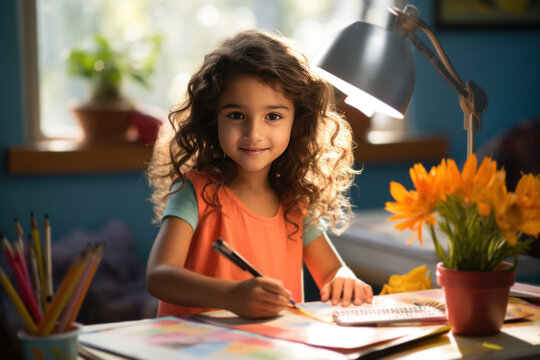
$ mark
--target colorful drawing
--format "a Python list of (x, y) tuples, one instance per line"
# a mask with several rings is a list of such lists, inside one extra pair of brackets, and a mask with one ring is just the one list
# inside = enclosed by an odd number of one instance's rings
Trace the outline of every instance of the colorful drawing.
[[(258, 321), (243, 319), (227, 311), (218, 311), (195, 315), (194, 317), (208, 323), (254, 333), (274, 338), (297, 342), (320, 347), (349, 350), (358, 348), (398, 338), (419, 330), (419, 327), (345, 327), (332, 324), (331, 311), (336, 308), (326, 303), (317, 302), (302, 304), (297, 305), (312, 315), (308, 317), (296, 311), (283, 310), (277, 317)], [(314, 320), (315, 316), (321, 320)]]
[(315, 348), (300, 344), (264, 337), (259, 335), (198, 322), (181, 318), (167, 317), (120, 327), (84, 333), (79, 336), (79, 344), (136, 359), (224, 359), (249, 359), (253, 358), (270, 359), (330, 359), (340, 360), (345, 359), (344, 355), (328, 350)]

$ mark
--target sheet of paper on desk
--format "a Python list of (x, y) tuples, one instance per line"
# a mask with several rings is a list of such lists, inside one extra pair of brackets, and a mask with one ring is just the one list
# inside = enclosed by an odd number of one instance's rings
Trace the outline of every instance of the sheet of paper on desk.
[(227, 311), (219, 311), (195, 315), (196, 318), (208, 323), (246, 331), (281, 339), (298, 342), (320, 347), (345, 350), (355, 349), (402, 337), (424, 329), (420, 326), (358, 327), (344, 327), (329, 323), (331, 319), (331, 312), (336, 308), (326, 303), (318, 302), (312, 302), (298, 305), (322, 321), (318, 321), (294, 311), (284, 310), (275, 318), (256, 320), (243, 319)]
[(79, 344), (99, 349), (133, 359), (218, 359), (222, 360), (263, 358), (268, 359), (318, 359), (341, 360), (346, 359), (344, 355), (328, 350), (312, 347), (297, 343), (268, 338), (255, 334), (174, 317), (165, 317), (119, 327), (79, 334)]

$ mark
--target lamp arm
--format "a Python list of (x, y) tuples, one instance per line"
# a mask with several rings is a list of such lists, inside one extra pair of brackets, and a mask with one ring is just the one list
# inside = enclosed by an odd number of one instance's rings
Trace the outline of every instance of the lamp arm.
[[(414, 33), (407, 33), (406, 35), (424, 57), (426, 57), (437, 70), (457, 93), (461, 96), (466, 98), (468, 95), (467, 87), (455, 73), (450, 63), (447, 59), (440, 56), (441, 53), (444, 54), (443, 50), (439, 48), (434, 44), (436, 50), (439, 57)], [(429, 32), (423, 31), (427, 34)]]
[[(390, 7), (388, 10), (396, 16), (396, 21), (394, 26), (406, 36), (420, 52), (439, 72), (443, 77), (458, 94), (461, 108), (464, 113), (464, 129), (468, 131), (467, 152), (467, 158), (474, 150), (474, 130), (481, 130), (482, 121), (482, 117), (487, 107), (488, 100), (486, 92), (477, 84), (471, 81), (463, 82), (455, 71), (438, 40), (427, 24), (417, 17), (418, 11), (414, 6), (408, 5), (401, 11), (394, 7)], [(432, 44), (437, 54), (436, 54), (415, 34), (416, 29), (421, 29), (426, 35)]]
[(426, 35), (433, 45), (440, 59), (444, 65), (444, 67), (452, 76), (455, 81), (462, 87), (466, 87), (466, 86), (461, 79), (455, 70), (450, 61), (447, 57), (446, 54), (437, 38), (430, 28), (423, 21), (419, 20), (420, 24), (420, 28)]
[[(405, 35), (415, 46), (433, 65), (460, 96), (467, 97), (467, 88), (451, 64), (437, 38), (426, 23), (417, 17), (418, 11), (414, 6), (406, 5), (403, 12), (395, 7), (389, 7), (389, 11), (396, 16), (396, 20), (394, 26), (394, 31), (398, 31)], [(437, 54), (434, 53), (421, 39), (417, 37), (415, 33), (417, 29), (421, 29), (427, 36), (434, 48)]]
[[(484, 90), (477, 84), (472, 81), (463, 82), (455, 71), (438, 40), (429, 27), (419, 19), (420, 24), (419, 28), (425, 33), (433, 45), (437, 53), (437, 58), (430, 49), (413, 33), (409, 33), (408, 37), (422, 54), (428, 59), (460, 96), (460, 104), (464, 113), (472, 114), (479, 121), (477, 125), (471, 125), (474, 130), (481, 130), (481, 122), (482, 116), (487, 107), (487, 95)], [(469, 129), (466, 125), (465, 129)]]

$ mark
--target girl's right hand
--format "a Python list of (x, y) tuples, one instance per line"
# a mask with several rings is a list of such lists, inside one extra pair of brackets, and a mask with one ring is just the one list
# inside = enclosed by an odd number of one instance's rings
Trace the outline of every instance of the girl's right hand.
[(262, 277), (257, 277), (237, 283), (232, 289), (228, 300), (229, 304), (228, 309), (239, 316), (246, 318), (258, 318), (271, 317), (276, 315), (282, 310), (290, 304), (291, 294), (283, 285), (281, 281)]

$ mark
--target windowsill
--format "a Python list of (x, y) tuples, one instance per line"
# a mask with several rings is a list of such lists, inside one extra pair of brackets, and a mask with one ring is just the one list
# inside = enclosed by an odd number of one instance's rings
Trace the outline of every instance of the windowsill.
[[(152, 156), (152, 146), (138, 143), (107, 143), (89, 146), (69, 141), (46, 141), (27, 145), (13, 146), (8, 149), (8, 173), (12, 175), (42, 175), (65, 174), (86, 174), (139, 172), (145, 170)], [(360, 142), (354, 150), (356, 162), (360, 164), (373, 163), (392, 163), (408, 161), (438, 160), (448, 155), (448, 140), (443, 136), (428, 136), (418, 137), (400, 136), (402, 137), (376, 142)]]
[(37, 175), (119, 173), (138, 172), (144, 171), (151, 159), (153, 146), (134, 142), (107, 143), (92, 145), (86, 145), (72, 141), (44, 141), (25, 145), (13, 146), (8, 149), (8, 173), (12, 175)]

